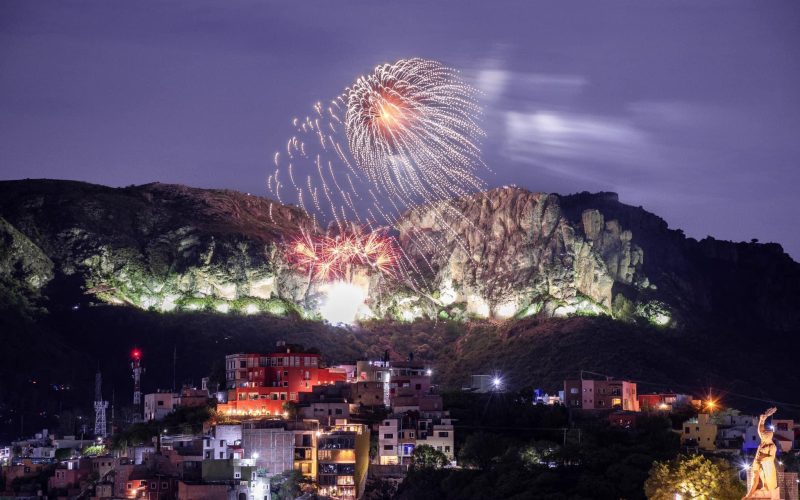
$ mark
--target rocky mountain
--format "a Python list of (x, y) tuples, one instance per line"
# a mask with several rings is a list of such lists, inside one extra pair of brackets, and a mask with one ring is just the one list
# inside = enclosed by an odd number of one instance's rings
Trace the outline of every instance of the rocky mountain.
[(388, 350), (395, 360), (412, 354), (435, 365), (437, 385), (458, 389), (475, 373), (501, 373), (510, 389), (558, 388), (562, 380), (585, 370), (653, 382), (642, 389), (681, 390), (700, 396), (709, 388), (753, 397), (736, 401), (744, 410), (765, 400), (792, 401), (800, 380), (795, 366), (800, 340), (800, 269), (778, 244), (734, 243), (710, 239), (694, 241), (644, 209), (622, 204), (613, 193), (561, 196), (508, 187), (407, 213), (394, 230), (401, 248), (417, 266), (419, 286), (371, 275), (358, 277), (368, 290), (366, 303), (374, 318), (352, 327), (335, 327), (320, 321), (317, 309), (326, 290), (288, 264), (283, 251), (300, 230), (315, 231), (314, 225), (299, 210), (243, 193), (160, 184), (115, 188), (68, 181), (26, 180), (0, 182), (0, 401), (0, 439), (15, 437), (47, 425), (75, 433), (79, 415), (90, 416), (95, 369), (102, 368), (107, 393), (115, 391), (120, 412), (132, 391), (126, 356), (134, 345), (146, 356), (145, 391), (168, 387), (173, 376), (173, 354), (177, 352), (177, 382), (195, 382), (219, 369), (223, 354), (248, 350), (269, 351), (278, 339), (320, 349), (328, 362), (349, 362), (362, 357), (378, 357)]
[(670, 229), (664, 220), (646, 210), (621, 203), (615, 193), (583, 193), (566, 196), (530, 192), (521, 188), (505, 187), (435, 207), (423, 207), (408, 213), (399, 225), (402, 241), (408, 253), (418, 258), (421, 270), (429, 262), (433, 280), (439, 292), (439, 305), (464, 303), (468, 313), (494, 317), (557, 316), (606, 314), (622, 320), (643, 319), (661, 326), (697, 323), (790, 330), (800, 326), (800, 266), (789, 257), (778, 244), (736, 243), (707, 238), (700, 241), (685, 237), (682, 231)]
[[(406, 321), (421, 318), (445, 318), (463, 321), (472, 318), (508, 319), (535, 316), (607, 315), (617, 319), (677, 327), (697, 322), (786, 330), (800, 329), (800, 267), (776, 244), (740, 243), (690, 239), (644, 209), (621, 204), (614, 193), (561, 196), (505, 187), (435, 206), (424, 206), (407, 213), (395, 227), (402, 250), (415, 262), (421, 279), (413, 288), (402, 280), (389, 283), (375, 276), (366, 276), (368, 311), (375, 317)], [(92, 300), (161, 311), (192, 310), (283, 315), (293, 313), (315, 319), (325, 287), (287, 264), (283, 248), (301, 231), (317, 230), (301, 211), (257, 196), (225, 190), (210, 190), (159, 184), (114, 188), (69, 181), (27, 180), (0, 182), (0, 287), (29, 304), (40, 304), (44, 295), (54, 304), (78, 305)]]

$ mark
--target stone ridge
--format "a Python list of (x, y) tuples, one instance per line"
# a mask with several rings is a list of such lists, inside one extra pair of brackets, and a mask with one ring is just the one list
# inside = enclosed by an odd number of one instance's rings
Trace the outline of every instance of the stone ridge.
[[(407, 320), (423, 317), (465, 320), (475, 317), (501, 319), (526, 316), (605, 315), (628, 321), (647, 321), (664, 326), (715, 322), (738, 328), (753, 327), (783, 330), (800, 330), (800, 267), (776, 244), (738, 243), (686, 238), (681, 231), (669, 229), (665, 221), (639, 207), (624, 205), (614, 193), (584, 193), (562, 196), (506, 186), (446, 203), (419, 207), (404, 215), (396, 227), (401, 246), (421, 270), (427, 290), (417, 290), (373, 276), (360, 277), (369, 289), (368, 305), (373, 316)], [(313, 317), (320, 300), (320, 287), (286, 265), (281, 246), (303, 229), (314, 230), (313, 223), (300, 210), (264, 198), (229, 190), (203, 189), (156, 183), (117, 189), (69, 180), (0, 181), (0, 286), (11, 293), (49, 296), (52, 302), (67, 295), (70, 301), (99, 300), (164, 311), (177, 309), (286, 314), (292, 311)]]

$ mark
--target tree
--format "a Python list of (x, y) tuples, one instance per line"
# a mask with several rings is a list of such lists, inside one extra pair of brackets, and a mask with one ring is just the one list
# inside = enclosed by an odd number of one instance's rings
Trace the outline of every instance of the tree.
[(296, 470), (292, 470), (270, 477), (270, 487), (272, 500), (291, 500), (296, 498), (301, 495), (303, 485), (306, 482), (301, 472)]
[(447, 456), (442, 452), (429, 445), (419, 445), (414, 450), (411, 459), (411, 466), (415, 469), (437, 469), (446, 466), (449, 462)]
[(741, 498), (745, 493), (744, 486), (739, 482), (737, 471), (726, 462), (721, 460), (711, 460), (700, 455), (693, 456), (679, 456), (669, 462), (655, 462), (645, 483), (645, 492), (648, 499), (657, 500), (672, 500), (679, 494), (686, 498), (710, 499), (715, 498)]
[(493, 462), (497, 462), (507, 451), (509, 447), (509, 441), (504, 437), (500, 435), (490, 433), (478, 432), (468, 436), (463, 446), (459, 455), (459, 462), (469, 466), (470, 465), (482, 469), (488, 468)]

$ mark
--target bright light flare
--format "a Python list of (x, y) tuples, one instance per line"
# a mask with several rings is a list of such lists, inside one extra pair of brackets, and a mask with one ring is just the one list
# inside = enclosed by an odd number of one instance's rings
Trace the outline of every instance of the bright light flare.
[(356, 321), (359, 311), (364, 304), (367, 297), (367, 290), (363, 287), (344, 281), (336, 281), (320, 287), (325, 294), (325, 299), (319, 310), (323, 318), (332, 324), (352, 324)]

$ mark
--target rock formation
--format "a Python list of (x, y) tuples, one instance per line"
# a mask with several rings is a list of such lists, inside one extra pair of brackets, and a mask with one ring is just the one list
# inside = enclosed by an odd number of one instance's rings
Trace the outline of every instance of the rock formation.
[[(473, 317), (507, 318), (532, 316), (609, 315), (619, 319), (674, 326), (690, 322), (726, 322), (739, 327), (751, 324), (786, 330), (800, 328), (800, 267), (775, 244), (739, 243), (689, 239), (646, 210), (621, 204), (614, 193), (561, 196), (505, 187), (439, 205), (420, 207), (406, 214), (395, 227), (400, 244), (418, 267), (422, 286), (413, 287), (377, 276), (359, 277), (369, 290), (367, 304), (375, 316), (409, 320), (420, 316), (463, 320)], [(225, 190), (205, 190), (173, 185), (151, 184), (117, 189), (70, 181), (28, 180), (0, 182), (0, 288), (31, 303), (58, 295), (78, 302), (96, 300), (164, 311), (202, 309), (223, 312), (285, 314), (292, 311), (313, 317), (320, 300), (321, 286), (285, 264), (282, 246), (302, 229), (314, 231), (313, 223), (298, 210), (257, 196)]]

